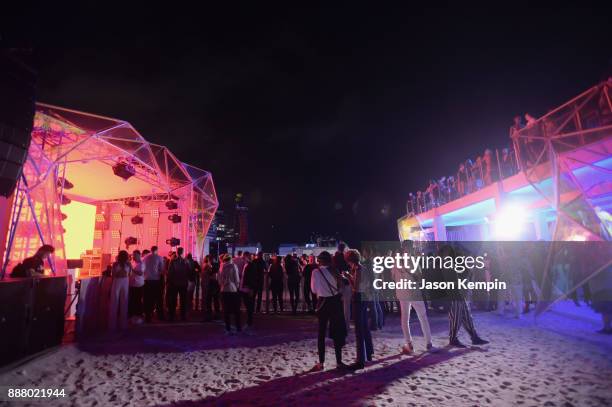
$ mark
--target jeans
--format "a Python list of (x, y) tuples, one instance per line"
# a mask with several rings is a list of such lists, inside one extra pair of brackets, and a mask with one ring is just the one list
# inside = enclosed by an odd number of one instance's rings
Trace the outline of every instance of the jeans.
[(344, 312), (344, 316), (346, 323), (347, 331), (350, 330), (351, 310), (352, 290), (350, 285), (345, 284), (341, 282), (341, 289), (343, 306)]
[(167, 301), (169, 316), (170, 321), (174, 320), (177, 303), (177, 294), (180, 298), (180, 314), (182, 321), (186, 320), (187, 304), (187, 286), (178, 286), (168, 282), (167, 293)]
[(274, 285), (271, 287), (272, 295), (272, 300), (273, 308), (276, 313), (277, 309), (277, 302), (279, 307), (281, 312), (282, 312), (284, 307), (283, 294), (283, 289), (282, 285)]
[(202, 307), (205, 311), (206, 319), (213, 319), (213, 307), (214, 309), (214, 315), (219, 317), (220, 313), (220, 290), (219, 283), (215, 280), (210, 280), (207, 285), (204, 291), (202, 299), (203, 303)]
[(295, 314), (297, 311), (299, 300), (299, 280), (297, 281), (292, 281), (288, 282), (288, 287), (290, 300), (292, 311)]
[(154, 308), (157, 314), (157, 319), (164, 320), (164, 313), (162, 297), (162, 286), (160, 280), (146, 280), (144, 288), (144, 307), (146, 320), (150, 322)]
[(311, 292), (310, 286), (310, 282), (305, 281), (303, 291), (304, 298), (309, 312), (313, 312), (315, 308), (314, 309), (316, 302), (316, 296), (315, 294)]
[(259, 288), (260, 289), (255, 290), (254, 296), (256, 304), (256, 311), (257, 313), (261, 312), (262, 299), (263, 293), (263, 287)]
[(131, 317), (136, 316), (141, 317), (143, 313), (143, 298), (144, 286), (140, 287), (129, 287), (128, 302), (128, 316)]
[(230, 320), (232, 315), (235, 317), (236, 331), (241, 331), (240, 310), (240, 294), (237, 292), (222, 292), (221, 296), (223, 304), (223, 308), (225, 323), (225, 330), (230, 331), (231, 327)]
[(368, 322), (368, 314), (367, 312), (368, 302), (362, 300), (361, 293), (353, 293), (353, 304), (355, 327), (356, 349), (356, 362), (363, 364), (367, 360), (371, 360), (373, 353), (374, 353), (373, 344)]
[(250, 293), (241, 292), (242, 299), (246, 310), (247, 318), (247, 325), (248, 327), (252, 326), (253, 320), (253, 316), (255, 305), (255, 298), (254, 294)]

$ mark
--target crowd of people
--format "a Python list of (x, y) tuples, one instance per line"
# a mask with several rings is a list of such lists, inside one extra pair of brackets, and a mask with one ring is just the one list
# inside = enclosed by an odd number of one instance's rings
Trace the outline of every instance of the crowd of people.
[(478, 157), (474, 160), (468, 159), (460, 164), (456, 174), (436, 180), (430, 179), (426, 190), (408, 194), (408, 200), (406, 204), (406, 210), (412, 215), (424, 212), (479, 190), (492, 183), (510, 176), (516, 174), (517, 168), (514, 152), (509, 148), (503, 148), (502, 151), (486, 149), (483, 155)]
[[(184, 321), (191, 315), (201, 317), (203, 322), (224, 321), (226, 334), (251, 333), (256, 313), (281, 313), (285, 311), (285, 299), (289, 298), (289, 313), (303, 312), (316, 315), (318, 327), (317, 348), (319, 361), (311, 370), (316, 371), (324, 369), (326, 336), (333, 340), (337, 368), (357, 371), (374, 359), (374, 346), (371, 331), (383, 329), (386, 315), (398, 311), (403, 337), (400, 353), (413, 354), (414, 348), (409, 324), (411, 309), (415, 310), (425, 341), (426, 351), (435, 351), (427, 314), (436, 310), (447, 313), (449, 320), (448, 346), (466, 347), (457, 337), (461, 326), (467, 331), (473, 345), (483, 345), (489, 343), (478, 335), (471, 313), (471, 307), (503, 314), (509, 305), (517, 317), (529, 311), (540, 295), (541, 290), (556, 290), (571, 286), (568, 265), (575, 260), (586, 261), (580, 253), (562, 255), (555, 263), (549, 287), (539, 287), (536, 271), (544, 268), (541, 255), (515, 252), (516, 248), (507, 250), (496, 262), (488, 261), (480, 278), (491, 280), (498, 277), (508, 282), (509, 289), (497, 292), (465, 291), (457, 288), (430, 291), (398, 288), (391, 293), (373, 289), (373, 257), (390, 254), (386, 251), (365, 247), (362, 254), (340, 242), (334, 255), (326, 251), (313, 255), (266, 256), (262, 253), (239, 252), (235, 257), (224, 253), (216, 261), (207, 255), (200, 264), (180, 247), (163, 258), (155, 245), (150, 250), (120, 251), (115, 261), (103, 274), (110, 279), (108, 326), (110, 331), (123, 330), (131, 324), (150, 323), (154, 320), (175, 322), (178, 305), (180, 319)], [(611, 272), (600, 273), (594, 290), (587, 284), (580, 287), (584, 300), (603, 316), (604, 328), (599, 332), (611, 334), (612, 311), (607, 297), (612, 289)], [(403, 269), (392, 268), (384, 271), (384, 281), (414, 280), (419, 286), (421, 278), (430, 281), (456, 281), (460, 275), (453, 270), (417, 270), (413, 272)], [(15, 267), (11, 277), (31, 277), (43, 272), (44, 262), (53, 252), (53, 246), (45, 245), (32, 257)], [(342, 351), (353, 322), (356, 347), (355, 363), (344, 364)], [(427, 253), (445, 258), (464, 255), (460, 248), (444, 244)], [(417, 256), (424, 249), (406, 241), (401, 244), (401, 252)], [(578, 305), (577, 289), (567, 295)], [(243, 310), (246, 315), (246, 327), (242, 326), (241, 317)], [(477, 278), (475, 274), (467, 276), (473, 280)], [(512, 267), (501, 267), (502, 263)]]
[[(483, 155), (460, 163), (456, 174), (438, 179), (430, 179), (426, 190), (410, 193), (407, 202), (407, 214), (412, 215), (424, 212), (474, 192), (492, 183), (509, 177), (517, 173), (519, 168), (514, 150), (509, 147), (498, 150), (485, 149)], [(529, 128), (535, 124), (536, 119), (527, 112), (524, 116), (527, 123), (523, 123), (521, 116), (516, 116), (510, 129), (511, 139), (516, 133), (524, 128)]]
[(504, 148), (500, 151), (496, 150), (486, 149), (483, 154), (474, 160), (470, 159), (460, 163), (456, 174), (438, 179), (430, 179), (426, 190), (410, 193), (407, 202), (407, 213), (412, 215), (421, 213), (454, 200), (478, 190), (492, 183), (515, 174), (518, 170), (513, 150), (509, 148)]

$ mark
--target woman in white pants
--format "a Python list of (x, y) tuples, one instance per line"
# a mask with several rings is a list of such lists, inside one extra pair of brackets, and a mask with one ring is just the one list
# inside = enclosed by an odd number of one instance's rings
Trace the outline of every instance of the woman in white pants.
[[(404, 343), (401, 350), (403, 354), (412, 354), (414, 350), (410, 328), (410, 309), (414, 308), (418, 318), (425, 340), (427, 350), (433, 349), (431, 331), (427, 315), (425, 303), (423, 299), (421, 291), (417, 289), (396, 289), (396, 296), (400, 304), (400, 313), (401, 311), (400, 321), (404, 337)], [(397, 283), (403, 279), (418, 281), (417, 274), (418, 270), (413, 273), (406, 269), (393, 268), (392, 273), (393, 278)]]
[(109, 330), (114, 331), (118, 329), (125, 330), (128, 324), (128, 301), (129, 279), (132, 269), (129, 259), (129, 255), (127, 251), (121, 250), (117, 257), (117, 261), (113, 264), (111, 274), (113, 279), (112, 284), (109, 311)]

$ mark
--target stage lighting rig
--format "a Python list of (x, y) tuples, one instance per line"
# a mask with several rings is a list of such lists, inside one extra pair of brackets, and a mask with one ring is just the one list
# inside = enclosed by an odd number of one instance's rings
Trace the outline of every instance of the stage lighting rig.
[(135, 167), (131, 164), (125, 161), (120, 161), (112, 167), (115, 175), (118, 176), (127, 181), (130, 177), (134, 176), (136, 173)]
[(124, 242), (125, 242), (126, 247), (128, 247), (132, 245), (136, 245), (138, 243), (138, 239), (135, 237), (129, 236), (131, 237), (126, 238)]
[(74, 186), (71, 182), (64, 178), (60, 177), (57, 180), (57, 187), (65, 189), (65, 190), (72, 189)]
[(140, 206), (138, 201), (133, 200), (129, 200), (125, 202), (126, 206), (130, 207), (131, 208), (139, 208)]
[(175, 224), (177, 223), (181, 223), (182, 219), (182, 217), (181, 216), (177, 214), (173, 214), (168, 216), (168, 220)]
[(166, 240), (166, 244), (170, 245), (171, 247), (175, 247), (180, 245), (180, 239), (172, 237), (172, 238)]
[(144, 219), (143, 218), (142, 216), (137, 215), (131, 218), (131, 223), (134, 225), (143, 224)]
[(169, 200), (171, 201), (166, 201), (165, 204), (166, 208), (170, 210), (174, 210), (178, 209), (178, 205), (175, 201)]

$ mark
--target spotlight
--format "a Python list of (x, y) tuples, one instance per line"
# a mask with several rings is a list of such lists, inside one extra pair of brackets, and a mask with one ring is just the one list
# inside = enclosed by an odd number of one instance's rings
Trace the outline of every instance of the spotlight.
[(134, 225), (142, 224), (144, 219), (143, 218), (143, 217), (137, 215), (131, 218), (131, 223)]
[(74, 186), (71, 182), (66, 179), (59, 177), (57, 180), (57, 187), (61, 189), (63, 185), (63, 189), (72, 189)]
[(127, 207), (134, 208), (139, 208), (139, 206), (140, 206), (138, 201), (130, 200), (129, 200), (125, 203)]
[(585, 235), (581, 234), (573, 234), (569, 237), (569, 241), (583, 241), (581, 242), (587, 241), (587, 237)]
[(67, 219), (68, 216), (66, 214), (62, 213), (61, 214), (61, 219), (62, 221)]
[(174, 210), (178, 209), (178, 204), (174, 201), (170, 201), (172, 200), (165, 202), (165, 206), (170, 210)]
[(125, 161), (120, 161), (112, 167), (115, 175), (120, 177), (125, 180), (127, 180), (131, 177), (135, 175), (136, 173), (135, 167), (129, 163)]
[(177, 214), (173, 214), (168, 216), (168, 220), (169, 220), (173, 223), (181, 223), (182, 218), (181, 217), (181, 216)]
[(71, 203), (71, 199), (70, 199), (64, 195), (62, 195), (62, 200), (61, 204), (63, 205), (67, 205)]
[(166, 240), (166, 244), (170, 245), (172, 247), (179, 246), (180, 244), (180, 239), (172, 237), (172, 238)]
[(524, 225), (526, 221), (526, 209), (520, 205), (510, 204), (499, 211), (496, 215), (494, 229), (495, 235), (498, 240), (518, 240), (523, 230)]
[(128, 247), (132, 245), (136, 245), (138, 243), (138, 239), (135, 237), (129, 236), (131, 237), (126, 238), (124, 242), (126, 243), (124, 244)]

